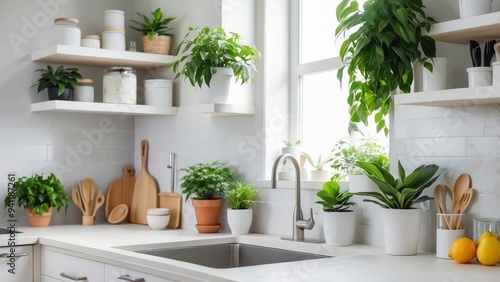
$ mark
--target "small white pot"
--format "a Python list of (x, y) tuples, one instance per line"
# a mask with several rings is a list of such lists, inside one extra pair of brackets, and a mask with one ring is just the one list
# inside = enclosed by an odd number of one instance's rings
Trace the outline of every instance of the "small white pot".
[(145, 93), (145, 105), (161, 106), (170, 107), (172, 106), (172, 81), (165, 79), (149, 79), (144, 81)]
[(325, 241), (327, 245), (338, 246), (347, 246), (352, 244), (354, 236), (355, 228), (355, 211), (341, 212), (323, 212), (323, 217), (324, 231)]
[(383, 208), (382, 212), (385, 246), (386, 253), (392, 255), (416, 255), (419, 241), (421, 216), (421, 209), (414, 208), (410, 209), (393, 209)]
[(465, 18), (490, 13), (492, 12), (492, 0), (458, 0), (459, 4), (459, 10), (460, 18)]
[(278, 172), (278, 180), (294, 180), (295, 178), (295, 172), (293, 171), (280, 171), (282, 172)]
[(330, 180), (331, 176), (331, 172), (328, 170), (311, 170), (311, 180), (314, 181), (326, 181)]
[(379, 192), (379, 188), (378, 187), (368, 176), (364, 175), (349, 175), (349, 191), (353, 193), (358, 192)]
[(203, 104), (209, 104), (214, 103), (227, 104), (228, 102), (230, 86), (231, 86), (231, 81), (233, 74), (233, 70), (230, 68), (216, 68), (217, 72), (213, 74), (212, 78), (210, 82), (210, 88), (205, 84), (198, 90), (200, 102)]
[(248, 234), (252, 221), (253, 211), (250, 207), (250, 209), (242, 209), (238, 210), (234, 209), (227, 209), (227, 216), (228, 224), (231, 230), (231, 234), (237, 235)]
[(286, 147), (282, 147), (282, 154), (286, 154), (285, 153), (292, 155), (295, 158), (298, 163), (300, 163), (301, 149), (301, 147), (299, 146), (290, 146)]
[(492, 68), (490, 67), (469, 67), (471, 68), (467, 68), (468, 78), (468, 84), (469, 88), (479, 87), (484, 86), (488, 86), (492, 85)]

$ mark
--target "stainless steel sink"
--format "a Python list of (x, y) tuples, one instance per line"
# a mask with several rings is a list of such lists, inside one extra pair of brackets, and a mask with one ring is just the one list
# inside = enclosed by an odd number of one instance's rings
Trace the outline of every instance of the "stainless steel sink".
[(190, 246), (149, 250), (135, 250), (135, 252), (166, 258), (182, 261), (213, 268), (229, 268), (251, 266), (267, 264), (326, 258), (332, 258), (328, 256), (281, 249), (238, 243), (224, 243), (222, 244), (216, 244), (196, 246)]

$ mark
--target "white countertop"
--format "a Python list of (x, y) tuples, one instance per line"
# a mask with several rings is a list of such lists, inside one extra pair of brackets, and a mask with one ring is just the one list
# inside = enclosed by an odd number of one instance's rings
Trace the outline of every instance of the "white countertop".
[[(324, 244), (317, 244), (286, 241), (274, 236), (255, 234), (237, 236), (225, 233), (203, 234), (185, 230), (170, 230), (152, 231), (148, 226), (133, 224), (124, 224), (116, 225), (102, 224), (93, 226), (71, 225), (52, 226), (44, 228), (21, 228), (22, 233), (16, 235), (16, 245), (38, 243), (79, 253), (83, 257), (121, 266), (161, 276), (171, 275), (173, 273), (183, 276), (182, 281), (385, 281), (434, 281), (438, 282), (473, 281), (500, 281), (500, 264), (488, 267), (475, 263), (461, 265), (451, 260), (437, 259), (434, 253), (420, 253), (415, 256), (392, 256), (385, 254), (383, 248), (364, 245), (356, 245), (345, 247), (331, 247)], [(227, 269), (216, 269), (168, 259), (132, 252), (131, 250), (154, 246), (171, 247), (189, 243), (202, 244), (213, 241), (222, 242), (236, 242), (268, 246), (335, 256), (331, 258)], [(6, 244), (8, 237), (3, 234), (0, 238), (0, 244)]]

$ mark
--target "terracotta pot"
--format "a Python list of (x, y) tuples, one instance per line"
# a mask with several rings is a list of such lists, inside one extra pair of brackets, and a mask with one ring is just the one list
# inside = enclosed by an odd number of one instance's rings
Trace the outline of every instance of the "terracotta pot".
[(150, 41), (148, 37), (143, 35), (142, 39), (142, 43), (145, 54), (146, 53), (162, 54), (167, 55), (169, 54), (170, 47), (171, 37), (166, 35), (162, 35), (154, 37), (153, 41)]
[(46, 212), (41, 215), (35, 215), (31, 213), (31, 209), (26, 210), (28, 218), (29, 225), (32, 227), (45, 227), (49, 225), (50, 223), (51, 218), (53, 210), (52, 206), (47, 213)]
[(217, 230), (213, 229), (208, 230), (212, 232), (207, 232), (205, 227), (201, 232), (199, 226), (218, 226), (220, 227), (220, 223), (218, 221), (219, 216), (220, 208), (222, 204), (222, 199), (204, 200), (198, 200), (192, 199), (192, 203), (195, 210), (196, 220), (197, 218), (197, 228), (200, 233), (214, 233), (218, 232), (220, 228)]

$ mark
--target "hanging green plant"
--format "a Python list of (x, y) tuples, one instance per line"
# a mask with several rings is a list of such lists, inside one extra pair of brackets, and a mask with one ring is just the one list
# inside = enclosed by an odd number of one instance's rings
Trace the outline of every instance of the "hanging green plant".
[(359, 131), (357, 124), (361, 122), (367, 126), (369, 117), (373, 117), (378, 132), (383, 131), (388, 134), (386, 119), (391, 105), (391, 94), (398, 88), (405, 93), (410, 93), (413, 80), (413, 63), (419, 62), (432, 72), (432, 63), (424, 60), (435, 57), (436, 50), (435, 40), (429, 36), (423, 34), (424, 30), (428, 32), (432, 24), (436, 22), (433, 18), (425, 16), (423, 0), (367, 0), (361, 10), (357, 0), (343, 0), (337, 7), (336, 14), (339, 24), (335, 32), (336, 36), (345, 35), (348, 30), (356, 30), (344, 40), (340, 50), (340, 56), (343, 62), (349, 64), (339, 69), (337, 76), (341, 82), (346, 67), (349, 80), (348, 98), (350, 119), (349, 131)]

